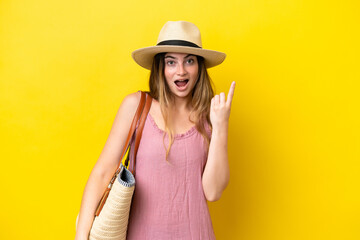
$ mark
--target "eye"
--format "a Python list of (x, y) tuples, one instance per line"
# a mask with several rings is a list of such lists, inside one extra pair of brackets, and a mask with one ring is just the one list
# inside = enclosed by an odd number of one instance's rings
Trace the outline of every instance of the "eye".
[(187, 63), (190, 64), (194, 63), (194, 59), (192, 58), (190, 59), (189, 60), (188, 58)]
[(176, 63), (174, 61), (170, 60), (165, 63), (168, 65), (174, 65)]

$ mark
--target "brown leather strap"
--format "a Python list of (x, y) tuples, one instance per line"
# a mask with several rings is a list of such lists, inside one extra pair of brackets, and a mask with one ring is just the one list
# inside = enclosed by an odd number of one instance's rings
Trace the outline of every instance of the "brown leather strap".
[(120, 171), (121, 169), (121, 165), (120, 167), (123, 158), (130, 144), (130, 140), (131, 140), (133, 136), (138, 122), (144, 107), (146, 99), (146, 93), (145, 93), (141, 91), (141, 96), (139, 104), (135, 114), (129, 131), (123, 150), (119, 161), (115, 172), (110, 182), (111, 186), (113, 184), (115, 180), (117, 175)]
[(117, 169), (120, 168), (121, 161), (123, 158), (127, 150), (130, 143), (131, 138), (132, 138), (137, 124), (141, 115), (145, 103), (146, 95), (144, 92), (140, 91), (141, 92), (141, 96), (139, 104), (135, 114), (129, 131), (124, 147), (121, 155), (120, 160), (117, 166)]
[(95, 216), (99, 216), (100, 213), (105, 203), (109, 193), (115, 180), (121, 169), (121, 162), (130, 144), (130, 141), (133, 137), (135, 130), (136, 126), (143, 111), (145, 103), (146, 96), (147, 94), (141, 91), (141, 96), (140, 101), (133, 119), (127, 138), (122, 152), (121, 157), (117, 166), (117, 168), (109, 184), (105, 190), (99, 203), (95, 212)]
[(131, 164), (132, 167), (131, 168), (133, 174), (135, 177), (136, 163), (136, 158), (137, 152), (140, 142), (142, 134), (143, 129), (145, 124), (145, 121), (146, 119), (152, 103), (152, 97), (148, 94), (146, 94), (146, 101), (144, 109), (141, 115), (139, 125), (137, 131), (136, 129), (135, 142), (135, 148), (133, 153)]

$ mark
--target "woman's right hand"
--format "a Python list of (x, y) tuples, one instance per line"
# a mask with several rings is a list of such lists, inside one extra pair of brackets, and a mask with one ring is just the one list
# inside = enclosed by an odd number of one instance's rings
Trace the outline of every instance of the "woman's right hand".
[(88, 235), (84, 234), (86, 235), (80, 235), (82, 236), (78, 235), (80, 236), (76, 235), (75, 237), (75, 240), (88, 240)]
[(82, 231), (78, 230), (78, 224), (79, 214), (76, 219), (76, 231), (75, 240), (88, 240), (88, 235), (90, 235), (84, 232), (80, 232)]

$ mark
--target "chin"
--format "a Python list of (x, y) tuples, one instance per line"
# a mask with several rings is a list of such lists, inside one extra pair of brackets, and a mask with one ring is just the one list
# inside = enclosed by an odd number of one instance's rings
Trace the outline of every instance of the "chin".
[(173, 95), (177, 97), (184, 98), (188, 97), (190, 93), (188, 92), (178, 92), (176, 91), (172, 93)]

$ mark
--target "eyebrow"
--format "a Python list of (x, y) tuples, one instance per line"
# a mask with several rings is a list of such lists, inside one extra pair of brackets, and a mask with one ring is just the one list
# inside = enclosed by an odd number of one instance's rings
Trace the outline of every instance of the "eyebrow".
[[(191, 56), (196, 56), (193, 54), (189, 54), (187, 55), (183, 58), (187, 58)], [(176, 59), (178, 58), (171, 56), (166, 56), (165, 59), (167, 58)]]

